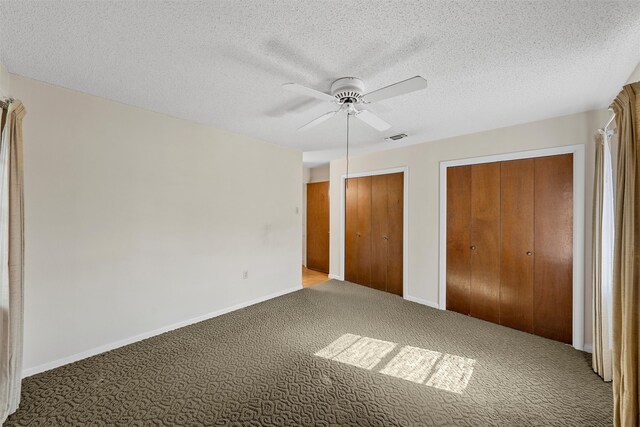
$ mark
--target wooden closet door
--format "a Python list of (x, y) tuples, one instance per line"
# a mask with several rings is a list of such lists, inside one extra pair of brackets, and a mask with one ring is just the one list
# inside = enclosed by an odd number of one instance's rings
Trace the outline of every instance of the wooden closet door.
[(404, 211), (404, 173), (387, 174), (387, 202), (388, 210), (387, 243), (387, 291), (396, 295), (403, 296), (403, 241)]
[(372, 176), (357, 178), (358, 182), (357, 213), (357, 283), (367, 286), (371, 286), (371, 230), (372, 208), (371, 204), (372, 190)]
[(388, 196), (387, 175), (372, 176), (372, 197), (371, 201), (372, 211), (371, 234), (371, 287), (383, 291), (387, 291), (388, 261), (389, 207)]
[(471, 215), (471, 166), (447, 167), (447, 200), (446, 263), (446, 309), (458, 312), (466, 315), (470, 314), (470, 263)]
[(535, 190), (534, 194), (535, 212), (534, 305), (534, 334), (568, 343), (572, 343), (573, 231), (573, 154), (535, 158)]
[(307, 206), (306, 210), (307, 222), (307, 268), (323, 272), (328, 273), (329, 269), (329, 182), (307, 183)]
[(500, 162), (471, 165), (471, 245), (470, 314), (475, 317), (499, 324), (500, 259)]
[(501, 167), (501, 252), (500, 291), (500, 324), (531, 333), (533, 332), (533, 308), (534, 224), (534, 159), (529, 159), (502, 162)]
[(345, 280), (352, 282), (357, 283), (358, 279), (357, 235), (358, 213), (358, 179), (348, 179), (346, 183), (345, 222)]
[(403, 296), (403, 273), (404, 173), (363, 177), (349, 180), (346, 194), (345, 267), (345, 280)]

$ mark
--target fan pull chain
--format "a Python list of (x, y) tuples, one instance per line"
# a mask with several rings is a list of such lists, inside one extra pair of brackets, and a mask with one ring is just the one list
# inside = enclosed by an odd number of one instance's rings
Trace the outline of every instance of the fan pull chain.
[(343, 200), (344, 206), (344, 222), (346, 227), (347, 219), (347, 192), (349, 185), (349, 119), (350, 115), (347, 110), (346, 133), (346, 176), (345, 181), (344, 202)]
[(350, 114), (351, 113), (347, 112), (347, 119), (346, 140), (346, 181), (348, 184), (349, 172), (349, 124)]

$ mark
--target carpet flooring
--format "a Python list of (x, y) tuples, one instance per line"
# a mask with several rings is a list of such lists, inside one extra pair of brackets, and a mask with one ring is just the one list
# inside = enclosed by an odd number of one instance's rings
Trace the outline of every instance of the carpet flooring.
[(556, 342), (450, 312), (435, 310), (388, 294), (349, 283), (331, 281), (43, 373), (24, 379), (21, 408), (7, 420), (5, 426), (348, 426), (603, 426), (612, 424), (612, 389), (591, 371), (587, 354)]

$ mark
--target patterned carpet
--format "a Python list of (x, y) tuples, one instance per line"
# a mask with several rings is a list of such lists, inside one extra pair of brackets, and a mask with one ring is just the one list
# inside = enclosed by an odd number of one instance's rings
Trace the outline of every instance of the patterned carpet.
[(612, 389), (590, 370), (587, 355), (563, 344), (454, 313), (436, 310), (354, 284), (331, 281), (25, 379), (20, 410), (8, 419), (6, 426), (273, 426), (357, 426), (605, 426), (611, 424)]

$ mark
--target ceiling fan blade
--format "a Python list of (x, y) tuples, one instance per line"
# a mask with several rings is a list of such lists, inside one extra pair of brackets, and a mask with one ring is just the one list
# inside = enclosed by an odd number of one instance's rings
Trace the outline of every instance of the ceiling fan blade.
[(383, 131), (388, 129), (392, 126), (372, 113), (366, 110), (361, 110), (356, 113), (356, 117), (375, 129), (379, 131)]
[(427, 80), (419, 76), (415, 76), (406, 80), (387, 86), (367, 94), (363, 97), (365, 102), (374, 102), (382, 100), (427, 88)]
[(298, 127), (298, 131), (304, 131), (313, 127), (329, 119), (335, 115), (336, 115), (339, 110), (335, 111), (329, 112), (315, 119), (299, 128)]
[(282, 84), (283, 88), (289, 91), (299, 94), (312, 97), (326, 101), (333, 102), (337, 100), (332, 96), (323, 92), (297, 84), (293, 83)]

